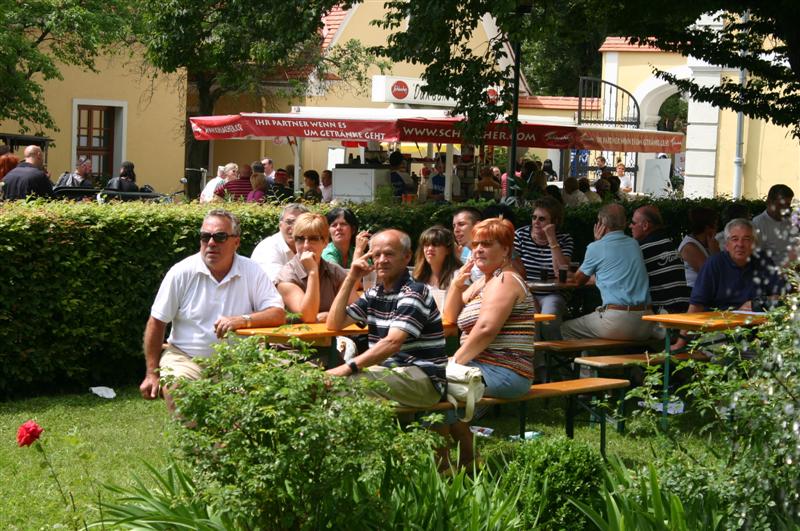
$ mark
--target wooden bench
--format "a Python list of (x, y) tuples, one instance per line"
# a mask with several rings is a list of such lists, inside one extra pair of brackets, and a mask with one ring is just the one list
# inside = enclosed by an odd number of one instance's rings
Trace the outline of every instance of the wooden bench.
[[(600, 370), (623, 369), (633, 365), (660, 365), (664, 363), (666, 356), (662, 353), (644, 353), (642, 354), (627, 354), (600, 356), (592, 356), (575, 358), (574, 363), (591, 368), (598, 371)], [(702, 361), (707, 361), (708, 357), (703, 353), (698, 351), (694, 351), (690, 353), (683, 353), (672, 355), (672, 360), (679, 361), (684, 361), (691, 359)]]
[[(614, 390), (620, 390), (620, 400), (624, 395), (624, 391), (630, 384), (629, 380), (622, 379), (600, 378), (585, 378), (538, 384), (533, 384), (527, 394), (514, 399), (505, 399), (490, 397), (485, 397), (477, 402), (477, 406), (489, 406), (515, 403), (519, 403), (519, 418), (520, 438), (524, 439), (527, 417), (527, 402), (532, 400), (563, 397), (567, 398), (567, 408), (565, 426), (566, 435), (571, 439), (574, 435), (574, 424), (576, 412), (576, 405), (580, 405), (599, 419), (601, 438), (600, 444), (601, 452), (605, 456), (606, 438), (606, 416), (597, 412), (589, 405), (577, 400), (579, 395), (590, 394)], [(402, 406), (395, 407), (396, 413), (410, 413), (453, 410), (453, 405), (445, 400), (425, 409)], [(463, 407), (464, 403), (458, 406)]]
[(551, 381), (553, 369), (567, 367), (580, 352), (587, 351), (603, 351), (650, 347), (654, 343), (650, 339), (643, 341), (606, 339), (596, 338), (586, 338), (582, 339), (571, 339), (544, 341), (534, 341), (535, 351), (544, 351), (547, 382)]

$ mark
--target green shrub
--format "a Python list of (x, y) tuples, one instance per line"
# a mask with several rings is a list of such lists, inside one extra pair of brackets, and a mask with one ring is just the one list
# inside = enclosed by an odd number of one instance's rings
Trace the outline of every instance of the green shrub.
[(524, 528), (532, 528), (537, 522), (541, 529), (584, 529), (588, 520), (568, 499), (578, 500), (591, 506), (595, 504), (602, 481), (602, 460), (600, 455), (586, 444), (562, 437), (553, 438), (549, 437), (519, 444), (508, 464), (505, 478), (510, 484), (518, 483), (524, 485), (518, 504)]
[[(199, 249), (197, 234), (203, 215), (211, 208), (207, 205), (185, 204), (108, 203), (104, 204), (35, 201), (5, 203), (0, 210), (0, 324), (0, 397), (68, 389), (91, 384), (116, 385), (140, 380), (144, 370), (141, 339), (152, 301), (166, 271), (175, 263)], [(394, 227), (407, 231), (415, 244), (422, 230), (435, 223), (451, 226), (452, 213), (460, 205), (391, 205), (361, 204), (352, 206), (364, 227), (372, 230)], [(240, 253), (248, 257), (261, 239), (277, 231), (280, 207), (235, 203), (222, 203), (241, 217), (243, 234)], [(598, 206), (590, 205), (569, 211), (564, 228), (576, 241), (575, 258), (579, 260), (591, 239)], [(677, 242), (685, 230), (686, 210), (697, 202), (662, 200), (656, 202), (665, 215), (670, 233)], [(516, 212), (519, 225), (529, 223), (531, 211), (519, 208)], [(717, 199), (700, 201), (721, 211), (726, 200)], [(631, 213), (638, 202), (625, 205)], [(481, 207), (489, 203), (469, 203)]]
[(655, 467), (651, 464), (639, 475), (632, 473), (619, 460), (612, 457), (604, 474), (605, 480), (601, 494), (604, 504), (599, 511), (584, 503), (571, 498), (571, 502), (583, 512), (598, 529), (605, 531), (622, 531), (633, 529), (640, 531), (675, 531), (704, 530), (711, 531), (725, 528), (724, 512), (720, 509), (715, 495), (693, 496), (684, 493), (681, 497), (662, 488)]
[(189, 464), (199, 492), (210, 505), (224, 508), (254, 529), (346, 529), (379, 527), (387, 510), (388, 500), (397, 482), (411, 482), (432, 452), (434, 434), (426, 430), (401, 431), (389, 403), (365, 396), (366, 381), (327, 377), (321, 369), (298, 361), (306, 355), (261, 348), (255, 338), (219, 346), (216, 355), (206, 363), (203, 380), (179, 385), (176, 394), (177, 412), (186, 427), (177, 432), (177, 445)]

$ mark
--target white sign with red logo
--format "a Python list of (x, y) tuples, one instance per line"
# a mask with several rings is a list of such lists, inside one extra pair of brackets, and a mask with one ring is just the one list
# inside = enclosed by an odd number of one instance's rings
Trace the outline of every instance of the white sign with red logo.
[(372, 77), (372, 95), (371, 100), (374, 102), (379, 102), (413, 104), (430, 106), (449, 107), (454, 107), (456, 102), (453, 100), (423, 93), (425, 83), (418, 78), (376, 75)]

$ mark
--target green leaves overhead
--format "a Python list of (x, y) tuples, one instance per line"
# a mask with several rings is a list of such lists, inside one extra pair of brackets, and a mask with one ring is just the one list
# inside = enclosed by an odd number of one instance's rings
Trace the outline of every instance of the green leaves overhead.
[(129, 34), (129, 21), (132, 17), (127, 0), (33, 0), (23, 3), (10, 0), (0, 0), (0, 102), (0, 121), (13, 120), (20, 123), (22, 131), (50, 129), (58, 130), (54, 120), (47, 108), (42, 82), (62, 78), (60, 70), (64, 65), (73, 65), (86, 70), (95, 71), (95, 58), (104, 51), (125, 40)]

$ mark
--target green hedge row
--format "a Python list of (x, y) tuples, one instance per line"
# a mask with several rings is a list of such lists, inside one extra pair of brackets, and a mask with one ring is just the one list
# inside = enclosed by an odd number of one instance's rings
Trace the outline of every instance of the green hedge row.
[[(0, 205), (0, 393), (0, 397), (63, 390), (89, 385), (114, 385), (138, 381), (143, 373), (141, 339), (152, 301), (166, 270), (177, 261), (199, 250), (197, 232), (208, 207), (196, 204), (176, 205), (133, 203), (104, 204), (51, 202), (16, 203)], [(454, 205), (387, 206), (363, 205), (354, 208), (363, 226), (374, 230), (387, 227), (403, 228), (416, 241), (421, 231), (435, 223), (450, 224)], [(243, 233), (241, 252), (248, 257), (260, 239), (276, 231), (280, 208), (232, 203), (227, 206), (241, 217)], [(576, 239), (578, 258), (591, 238), (597, 207), (587, 206), (570, 212), (564, 226)], [(658, 201), (670, 229), (677, 240), (685, 229), (687, 208), (696, 203), (688, 201)], [(530, 212), (523, 209), (516, 211), (520, 224), (529, 222)], [(722, 210), (725, 200), (703, 200), (704, 204)], [(755, 203), (754, 212), (764, 207)]]

